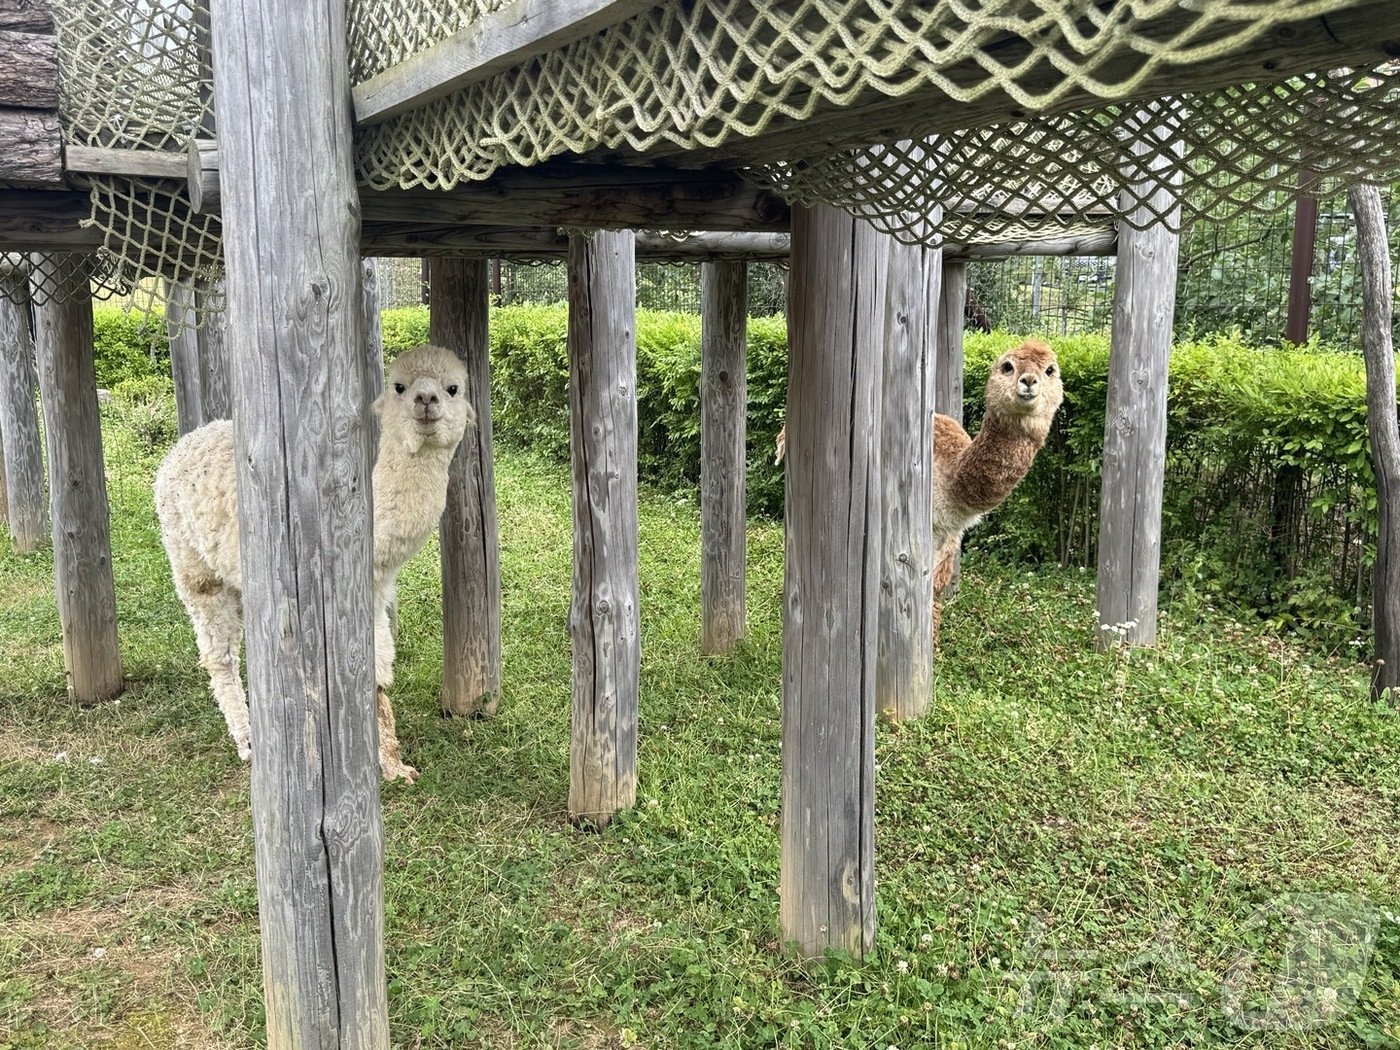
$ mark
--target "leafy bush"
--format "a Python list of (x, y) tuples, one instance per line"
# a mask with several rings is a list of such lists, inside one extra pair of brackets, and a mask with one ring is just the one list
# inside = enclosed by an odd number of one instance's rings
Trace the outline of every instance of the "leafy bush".
[(111, 389), (110, 412), (127, 426), (148, 452), (154, 452), (174, 442), (178, 436), (178, 422), (172, 380), (162, 376), (146, 376), (121, 380)]
[(99, 306), (94, 309), (94, 352), (96, 376), (99, 387), (111, 388), (125, 380), (170, 375), (170, 362), (168, 338), (162, 313), (125, 310), (110, 306)]
[(428, 341), (428, 311), (426, 306), (419, 306), (389, 309), (381, 311), (381, 327), (384, 356), (386, 364), (403, 352)]

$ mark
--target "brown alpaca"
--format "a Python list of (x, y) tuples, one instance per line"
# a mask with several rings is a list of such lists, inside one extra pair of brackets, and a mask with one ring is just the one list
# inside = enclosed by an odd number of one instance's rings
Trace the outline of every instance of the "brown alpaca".
[(984, 421), (975, 438), (970, 438), (958, 422), (942, 413), (934, 416), (933, 530), (935, 542), (933, 636), (937, 645), (942, 611), (942, 596), (952, 576), (964, 532), (1006, 499), (1027, 472), (1047, 437), (1054, 416), (1064, 397), (1055, 354), (1046, 343), (1028, 340), (1000, 357), (992, 367), (987, 381)]

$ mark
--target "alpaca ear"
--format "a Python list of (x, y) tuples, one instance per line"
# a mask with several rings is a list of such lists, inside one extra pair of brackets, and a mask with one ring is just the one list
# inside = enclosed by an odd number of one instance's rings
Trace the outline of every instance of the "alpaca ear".
[(477, 414), (470, 402), (463, 402), (466, 409), (466, 423), (467, 427), (475, 427), (477, 424)]
[(388, 394), (387, 389), (371, 402), (370, 409), (375, 415), (382, 416)]

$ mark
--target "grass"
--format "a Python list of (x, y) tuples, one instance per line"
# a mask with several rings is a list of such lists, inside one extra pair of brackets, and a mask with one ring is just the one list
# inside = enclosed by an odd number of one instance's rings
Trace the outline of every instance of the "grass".
[[(425, 550), (401, 579), (401, 639), (395, 700), (406, 757), (424, 773), (417, 785), (385, 788), (387, 963), (393, 1044), (404, 1047), (1398, 1047), (1400, 1036), (1400, 717), (1369, 700), (1363, 671), (1183, 598), (1163, 620), (1158, 649), (1095, 653), (1092, 579), (1085, 573), (1003, 567), (971, 551), (962, 595), (947, 614), (937, 693), (928, 718), (877, 735), (878, 952), (865, 962), (835, 957), (804, 966), (780, 946), (778, 931), (781, 527), (757, 522), (750, 528), (749, 637), (733, 657), (698, 656), (698, 522), (694, 501), (646, 493), (641, 513), (643, 656), (639, 805), (598, 836), (568, 825), (570, 498), (566, 473), (521, 453), (501, 452), (497, 468), (503, 548), (505, 687), (493, 721), (451, 722), (436, 716), (439, 632), (436, 549)], [(148, 487), (159, 454), (111, 415), (106, 428), (122, 655), (131, 686), (118, 703), (81, 711), (67, 704), (49, 558), (0, 553), (0, 993), (0, 1047), (243, 1047), (264, 1041), (247, 771), (236, 759), (212, 700), (159, 546)]]

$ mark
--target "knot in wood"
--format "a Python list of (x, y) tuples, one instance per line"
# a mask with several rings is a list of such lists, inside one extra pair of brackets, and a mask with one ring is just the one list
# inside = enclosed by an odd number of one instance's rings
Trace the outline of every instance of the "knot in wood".
[(729, 373), (727, 370), (721, 369), (718, 374), (718, 378), (721, 383), (727, 383), (729, 380)]
[(611, 604), (608, 599), (604, 598), (597, 602), (596, 607), (598, 612), (603, 615), (607, 615), (611, 610)]

